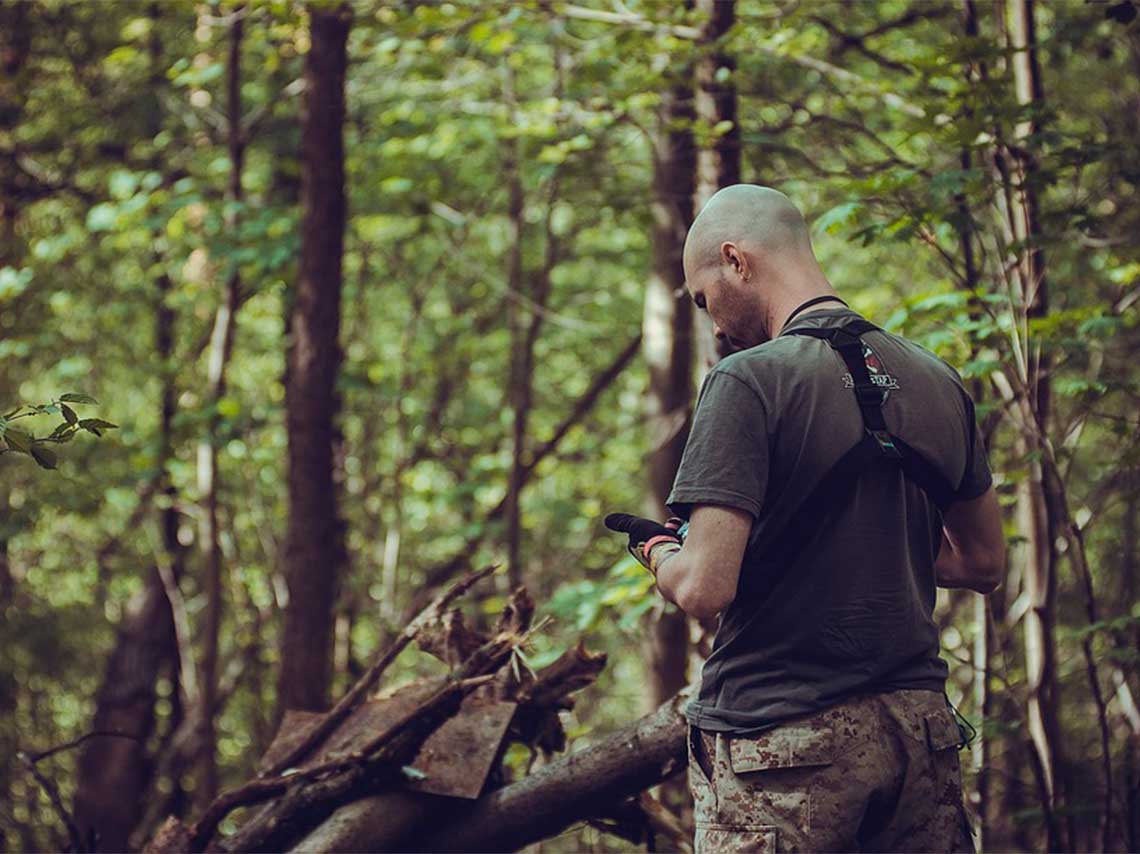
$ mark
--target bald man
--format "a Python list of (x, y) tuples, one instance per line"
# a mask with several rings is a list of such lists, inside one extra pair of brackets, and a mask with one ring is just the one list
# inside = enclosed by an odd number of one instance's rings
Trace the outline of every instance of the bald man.
[(829, 282), (814, 256), (807, 224), (788, 197), (770, 188), (740, 184), (718, 191), (693, 223), (683, 251), (687, 286), (697, 307), (712, 316), (718, 337), (736, 349), (707, 375), (668, 505), (689, 525), (683, 542), (673, 526), (623, 516), (617, 524), (656, 577), (661, 594), (695, 617), (722, 616), (697, 697), (689, 706), (690, 785), (696, 802), (696, 851), (973, 851), (963, 808), (957, 751), (963, 738), (943, 692), (948, 668), (939, 656), (939, 632), (932, 618), (936, 585), (991, 592), (1002, 577), (1005, 556), (999, 508), (970, 399), (957, 373), (937, 357), (899, 336), (878, 329), (849, 308)]

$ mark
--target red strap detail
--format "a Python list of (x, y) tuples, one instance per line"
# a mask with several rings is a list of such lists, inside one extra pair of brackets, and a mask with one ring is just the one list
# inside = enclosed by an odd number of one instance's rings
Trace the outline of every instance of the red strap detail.
[(676, 536), (660, 534), (653, 537), (642, 545), (642, 555), (648, 562), (650, 552), (653, 547), (664, 542), (669, 542), (679, 544), (680, 546), (681, 542)]

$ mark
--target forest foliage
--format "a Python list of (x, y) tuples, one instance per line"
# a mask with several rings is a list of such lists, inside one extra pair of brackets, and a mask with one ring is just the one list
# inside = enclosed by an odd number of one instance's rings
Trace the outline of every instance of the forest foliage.
[[(0, 748), (6, 758), (67, 742), (91, 730), (98, 699), (116, 691), (154, 703), (135, 844), (166, 814), (193, 811), (200, 745), (179, 735), (196, 702), (209, 601), (203, 521), (212, 517), (222, 565), (212, 755), (223, 787), (245, 780), (273, 735), (287, 580), (282, 576), (288, 514), (285, 350), (299, 273), (302, 221), (301, 104), (312, 8), (285, 0), (77, 3), (64, 0), (4, 0), (0, 6)], [(942, 590), (938, 607), (951, 699), (981, 734), (964, 763), (971, 806), (988, 848), (1140, 849), (1140, 581), (1140, 372), (1132, 361), (1140, 343), (1140, 24), (1134, 2), (893, 0), (857, 3), (737, 0), (734, 25), (715, 47), (735, 60), (717, 78), (736, 92), (738, 122), (686, 122), (698, 148), (738, 132), (743, 180), (782, 189), (804, 210), (828, 278), (861, 314), (928, 347), (959, 369), (973, 393), (1006, 516), (1010, 575), (991, 597)], [(645, 711), (642, 640), (665, 606), (600, 518), (643, 506), (645, 460), (658, 440), (647, 427), (642, 321), (653, 248), (655, 134), (662, 130), (662, 93), (686, 78), (704, 50), (702, 10), (677, 1), (352, 2), (347, 52), (344, 241), (334, 474), (346, 553), (335, 604), (332, 692), (347, 688), (444, 568), (510, 561), (509, 484), (518, 475), (520, 576), (552, 624), (534, 639), (533, 665), (551, 661), (583, 632), (611, 663), (568, 719), (571, 740), (585, 743)], [(174, 612), (178, 652), (150, 685), (103, 684), (112, 650), (156, 571)], [(0, 838), (8, 849), (56, 849), (65, 838), (46, 793), (17, 763), (0, 763)], [(219, 309), (230, 298), (234, 325), (222, 383), (212, 371)], [(78, 783), (78, 750), (42, 762), (70, 803)], [(207, 513), (202, 448), (216, 456), (216, 513)], [(506, 580), (477, 604), (488, 619), (503, 609)], [(410, 652), (398, 662), (407, 679), (438, 666)]]

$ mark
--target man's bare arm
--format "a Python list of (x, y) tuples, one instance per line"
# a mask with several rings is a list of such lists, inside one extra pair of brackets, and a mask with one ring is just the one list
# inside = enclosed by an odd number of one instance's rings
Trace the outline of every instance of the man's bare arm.
[(968, 588), (981, 593), (989, 593), (996, 589), (1003, 579), (1006, 555), (1000, 508), (993, 486), (977, 498), (954, 503), (947, 508), (943, 520), (943, 539), (935, 566), (936, 581), (939, 586), (953, 588)]
[(725, 506), (701, 505), (693, 509), (684, 546), (675, 554), (661, 561), (656, 573), (658, 589), (665, 598), (673, 602), (686, 613), (698, 618), (711, 617), (723, 610), (735, 598), (741, 565), (753, 519), (749, 513)]

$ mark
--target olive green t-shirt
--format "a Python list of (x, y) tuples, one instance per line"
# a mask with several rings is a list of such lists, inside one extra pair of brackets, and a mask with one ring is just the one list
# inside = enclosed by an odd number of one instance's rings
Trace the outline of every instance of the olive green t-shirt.
[[(825, 340), (786, 333), (800, 326), (832, 328), (859, 316), (849, 309), (835, 308), (801, 314), (774, 340), (727, 357), (710, 371), (700, 391), (692, 428), (667, 505), (686, 519), (695, 504), (723, 505), (749, 512), (754, 520), (743, 560), (736, 598), (723, 613), (711, 654), (704, 667), (700, 695), (686, 710), (691, 723), (705, 730), (745, 733), (824, 708), (857, 693), (909, 688), (942, 691), (948, 670), (939, 657), (939, 634), (932, 617), (935, 595), (934, 563), (941, 543), (941, 512), (895, 463), (875, 463), (858, 475), (849, 493), (811, 523), (818, 530), (785, 566), (773, 547), (796, 509), (833, 466), (865, 435), (846, 364)], [(897, 335), (874, 330), (863, 335), (864, 356), (874, 383), (886, 392), (882, 409), (888, 428), (935, 467), (955, 490), (955, 501), (984, 494), (993, 480), (975, 423), (974, 407), (956, 371), (931, 353)]]

